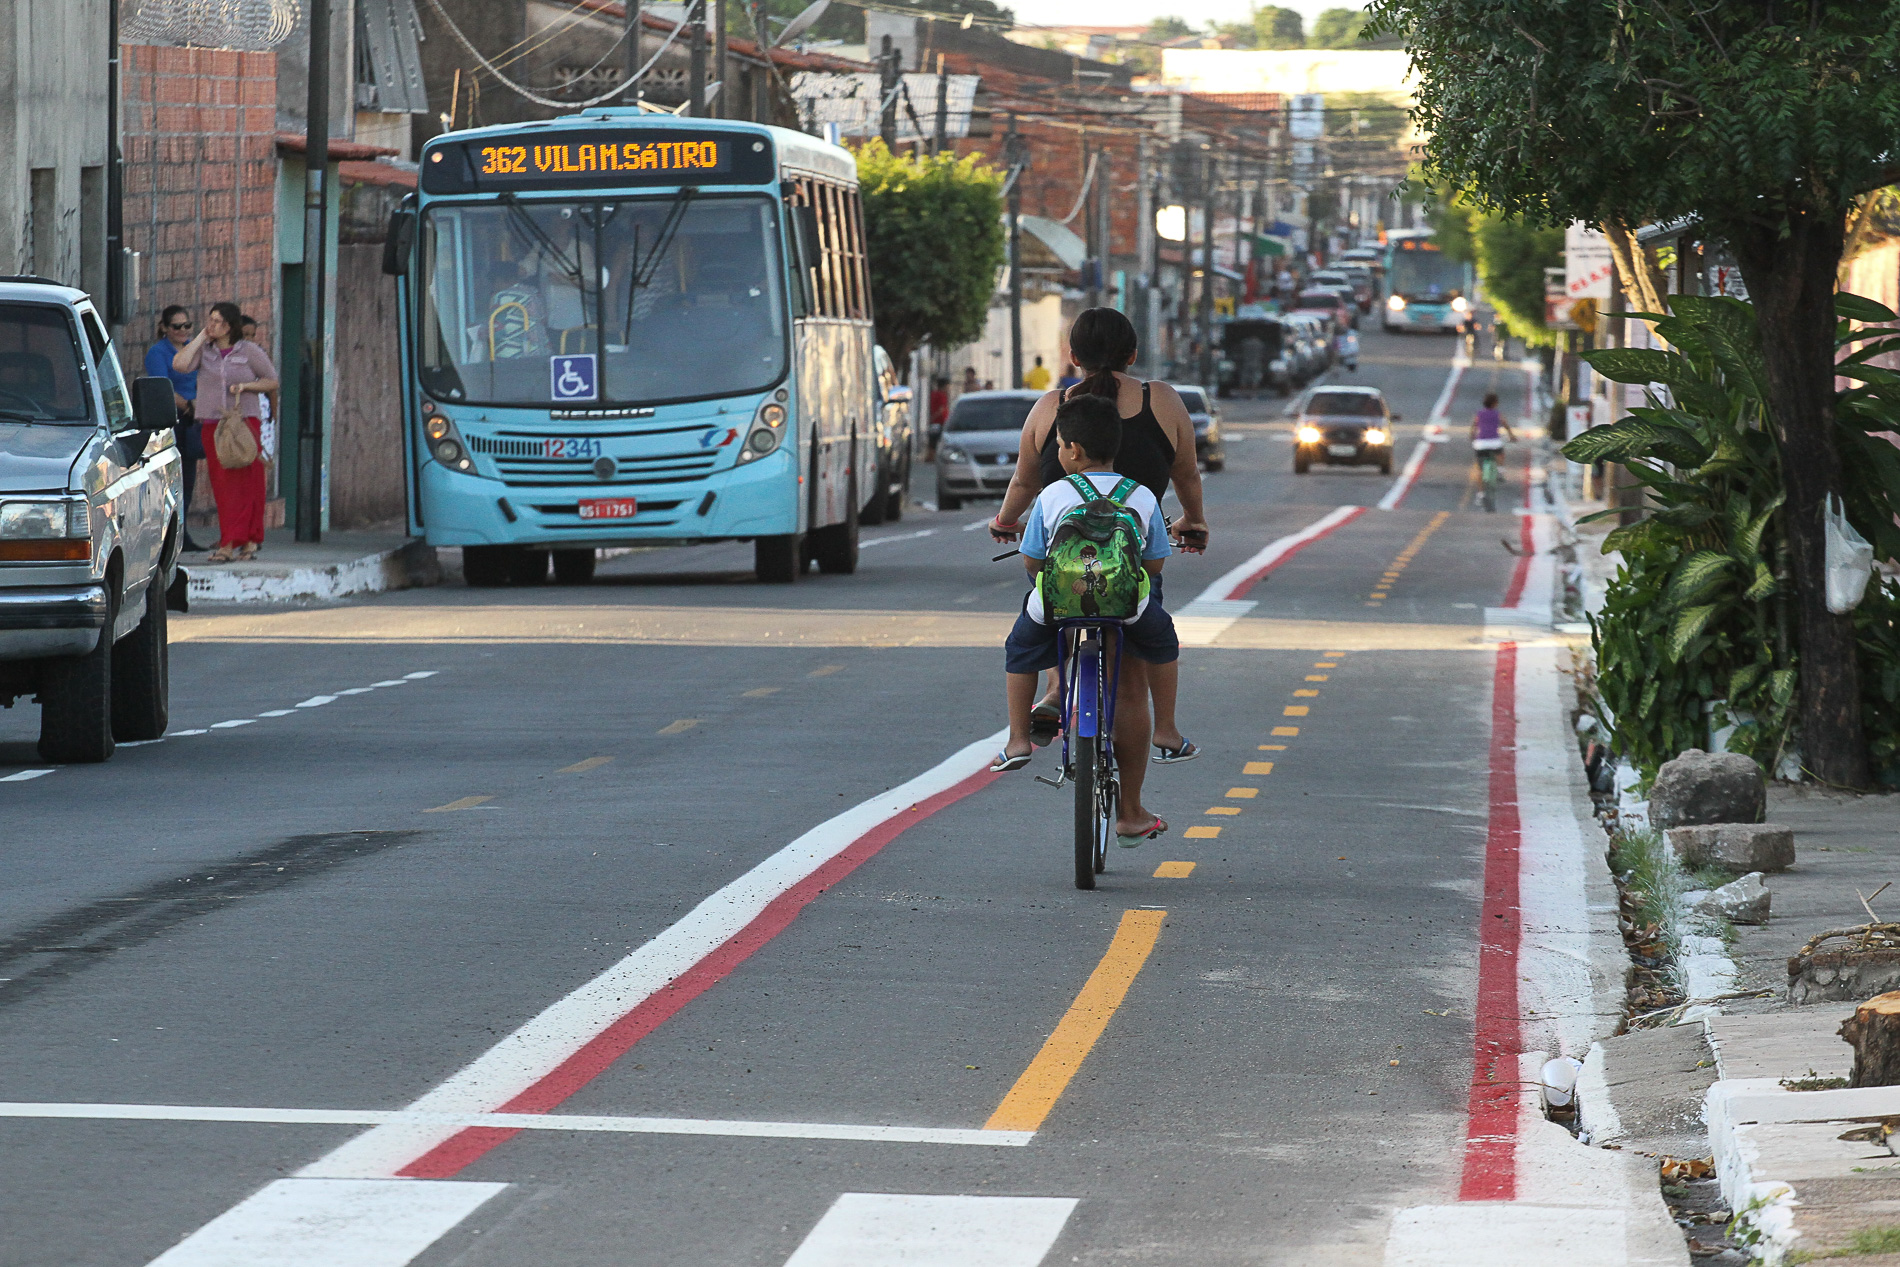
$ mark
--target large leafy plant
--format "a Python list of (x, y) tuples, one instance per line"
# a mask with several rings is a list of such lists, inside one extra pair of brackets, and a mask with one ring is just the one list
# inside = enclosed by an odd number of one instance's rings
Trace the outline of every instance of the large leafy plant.
[[(1562, 449), (1572, 461), (1621, 463), (1648, 491), (1653, 512), (1608, 534), (1602, 549), (1624, 556), (1601, 616), (1593, 622), (1600, 688), (1621, 751), (1647, 775), (1684, 748), (1703, 744), (1707, 704), (1721, 700), (1737, 729), (1727, 744), (1771, 766), (1792, 737), (1799, 683), (1784, 493), (1777, 446), (1767, 430), (1763, 356), (1753, 307), (1731, 299), (1672, 296), (1669, 314), (1644, 314), (1675, 350), (1611, 349), (1585, 354), (1595, 370), (1610, 380), (1651, 386), (1648, 404), (1611, 426), (1589, 430)], [(1882, 305), (1844, 294), (1837, 299), (1842, 372), (1861, 384), (1836, 396), (1837, 444), (1851, 458), (1844, 502), (1850, 519), (1885, 558), (1900, 557), (1894, 514), (1900, 495), (1900, 451), (1877, 434), (1900, 423), (1900, 374), (1872, 363), (1880, 354), (1900, 350), (1900, 327), (1854, 323), (1900, 321)], [(1900, 703), (1900, 636), (1893, 632), (1892, 612), (1900, 600), (1876, 587), (1855, 623), (1867, 675), (1862, 679), (1863, 713), (1877, 767), (1900, 762), (1900, 711), (1875, 706), (1879, 696)]]

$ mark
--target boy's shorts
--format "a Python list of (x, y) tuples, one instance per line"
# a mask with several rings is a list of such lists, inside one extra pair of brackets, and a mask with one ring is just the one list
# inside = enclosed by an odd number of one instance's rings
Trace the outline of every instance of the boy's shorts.
[[(1161, 576), (1152, 576), (1149, 602), (1139, 618), (1123, 627), (1123, 645), (1127, 653), (1147, 663), (1162, 664), (1173, 662), (1179, 658), (1179, 644), (1173, 620), (1163, 607)], [(1037, 673), (1056, 667), (1058, 660), (1058, 628), (1053, 624), (1038, 624), (1027, 615), (1025, 594), (1024, 607), (1006, 641), (1006, 671), (1015, 674)]]

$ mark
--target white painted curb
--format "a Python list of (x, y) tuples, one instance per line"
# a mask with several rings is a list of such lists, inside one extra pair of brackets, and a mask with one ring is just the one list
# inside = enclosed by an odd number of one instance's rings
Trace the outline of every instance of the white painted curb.
[(416, 540), (392, 549), (350, 561), (310, 567), (293, 567), (271, 571), (239, 572), (218, 567), (185, 565), (189, 600), (227, 603), (272, 603), (336, 599), (356, 594), (381, 592), (438, 583), (442, 574), (433, 549)]

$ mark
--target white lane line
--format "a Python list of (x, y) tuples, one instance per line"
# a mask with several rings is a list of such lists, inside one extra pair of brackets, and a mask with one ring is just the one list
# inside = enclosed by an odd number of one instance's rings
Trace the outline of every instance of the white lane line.
[(210, 729), (230, 729), (255, 724), (255, 719), (236, 719), (213, 723)]
[(1301, 530), (1277, 539), (1214, 581), (1193, 602), (1215, 601), (1231, 600), (1237, 591), (1242, 591), (1307, 544), (1324, 536), (1365, 511), (1364, 506), (1340, 506)]
[(666, 1134), (717, 1137), (774, 1138), (982, 1146), (1023, 1147), (1033, 1140), (1035, 1132), (883, 1125), (628, 1116), (501, 1113), (432, 1114), (398, 1110), (327, 1109), (89, 1103), (0, 1102), (0, 1118), (83, 1120), (176, 1121), (310, 1125), (376, 1125), (410, 1123), (468, 1128), (616, 1133)]
[(859, 548), (866, 548), (891, 542), (915, 539), (934, 535), (938, 530), (934, 528), (862, 540)]
[(354, 687), (342, 689), (337, 692), (337, 696), (352, 696), (369, 693), (375, 688), (371, 687)]
[(965, 525), (962, 530), (966, 532), (973, 531), (988, 526), (989, 520), (982, 521), (976, 521)]
[(293, 707), (301, 709), (322, 706), (334, 701), (338, 697), (334, 695), (317, 695), (300, 702)]
[(1440, 423), (1446, 418), (1450, 404), (1464, 371), (1470, 366), (1470, 362), (1461, 351), (1455, 357), (1446, 381), (1436, 401), (1428, 418), (1428, 423)]
[(26, 769), (0, 778), (0, 782), (28, 781), (40, 777), (54, 773), (54, 769)]
[(375, 688), (383, 688), (400, 686), (406, 684), (405, 680), (400, 679), (379, 681), (371, 685)]
[(166, 739), (203, 735), (209, 733), (208, 729), (200, 728), (171, 731), (162, 739), (148, 742), (162, 742)]
[(1389, 511), (1396, 509), (1411, 488), (1428, 457), (1432, 446), (1438, 439), (1429, 435), (1419, 441), (1392, 486), (1377, 504), (1377, 509)]
[(1078, 1198), (846, 1193), (840, 1196), (787, 1261), (784, 1267), (1036, 1267), (1048, 1253), (1078, 1203)]
[(437, 675), (438, 671), (419, 671), (403, 675), (405, 680), (421, 680)]
[[(968, 745), (929, 770), (814, 827), (708, 897), (686, 915), (601, 974), (560, 999), (407, 1107), (411, 1113), (483, 1113), (498, 1110), (558, 1071), (599, 1036), (754, 923), (773, 902), (870, 833), (908, 815), (919, 803), (951, 790), (982, 771), (1005, 736), (1001, 731)], [(392, 1177), (459, 1133), (460, 1127), (393, 1123), (377, 1126), (338, 1147), (298, 1173), (310, 1177)]]
[(158, 1257), (151, 1267), (402, 1267), (508, 1185), (496, 1183), (286, 1179), (275, 1181)]
[(263, 712), (258, 715), (261, 718), (273, 718), (291, 715), (294, 710), (290, 709), (278, 709)]

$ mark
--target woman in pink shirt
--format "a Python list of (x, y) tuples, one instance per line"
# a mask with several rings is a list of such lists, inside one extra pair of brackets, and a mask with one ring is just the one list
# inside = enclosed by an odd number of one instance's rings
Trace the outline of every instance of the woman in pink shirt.
[[(208, 557), (211, 563), (253, 558), (262, 544), (267, 475), (262, 457), (260, 396), (279, 388), (277, 371), (262, 348), (238, 336), (242, 313), (234, 302), (214, 303), (199, 334), (174, 356), (174, 368), (181, 372), (196, 371), (198, 415), (201, 421), (208, 473), (218, 512), (220, 541)], [(259, 458), (244, 468), (227, 470), (218, 460), (213, 435), (223, 410), (236, 407), (259, 444)]]

